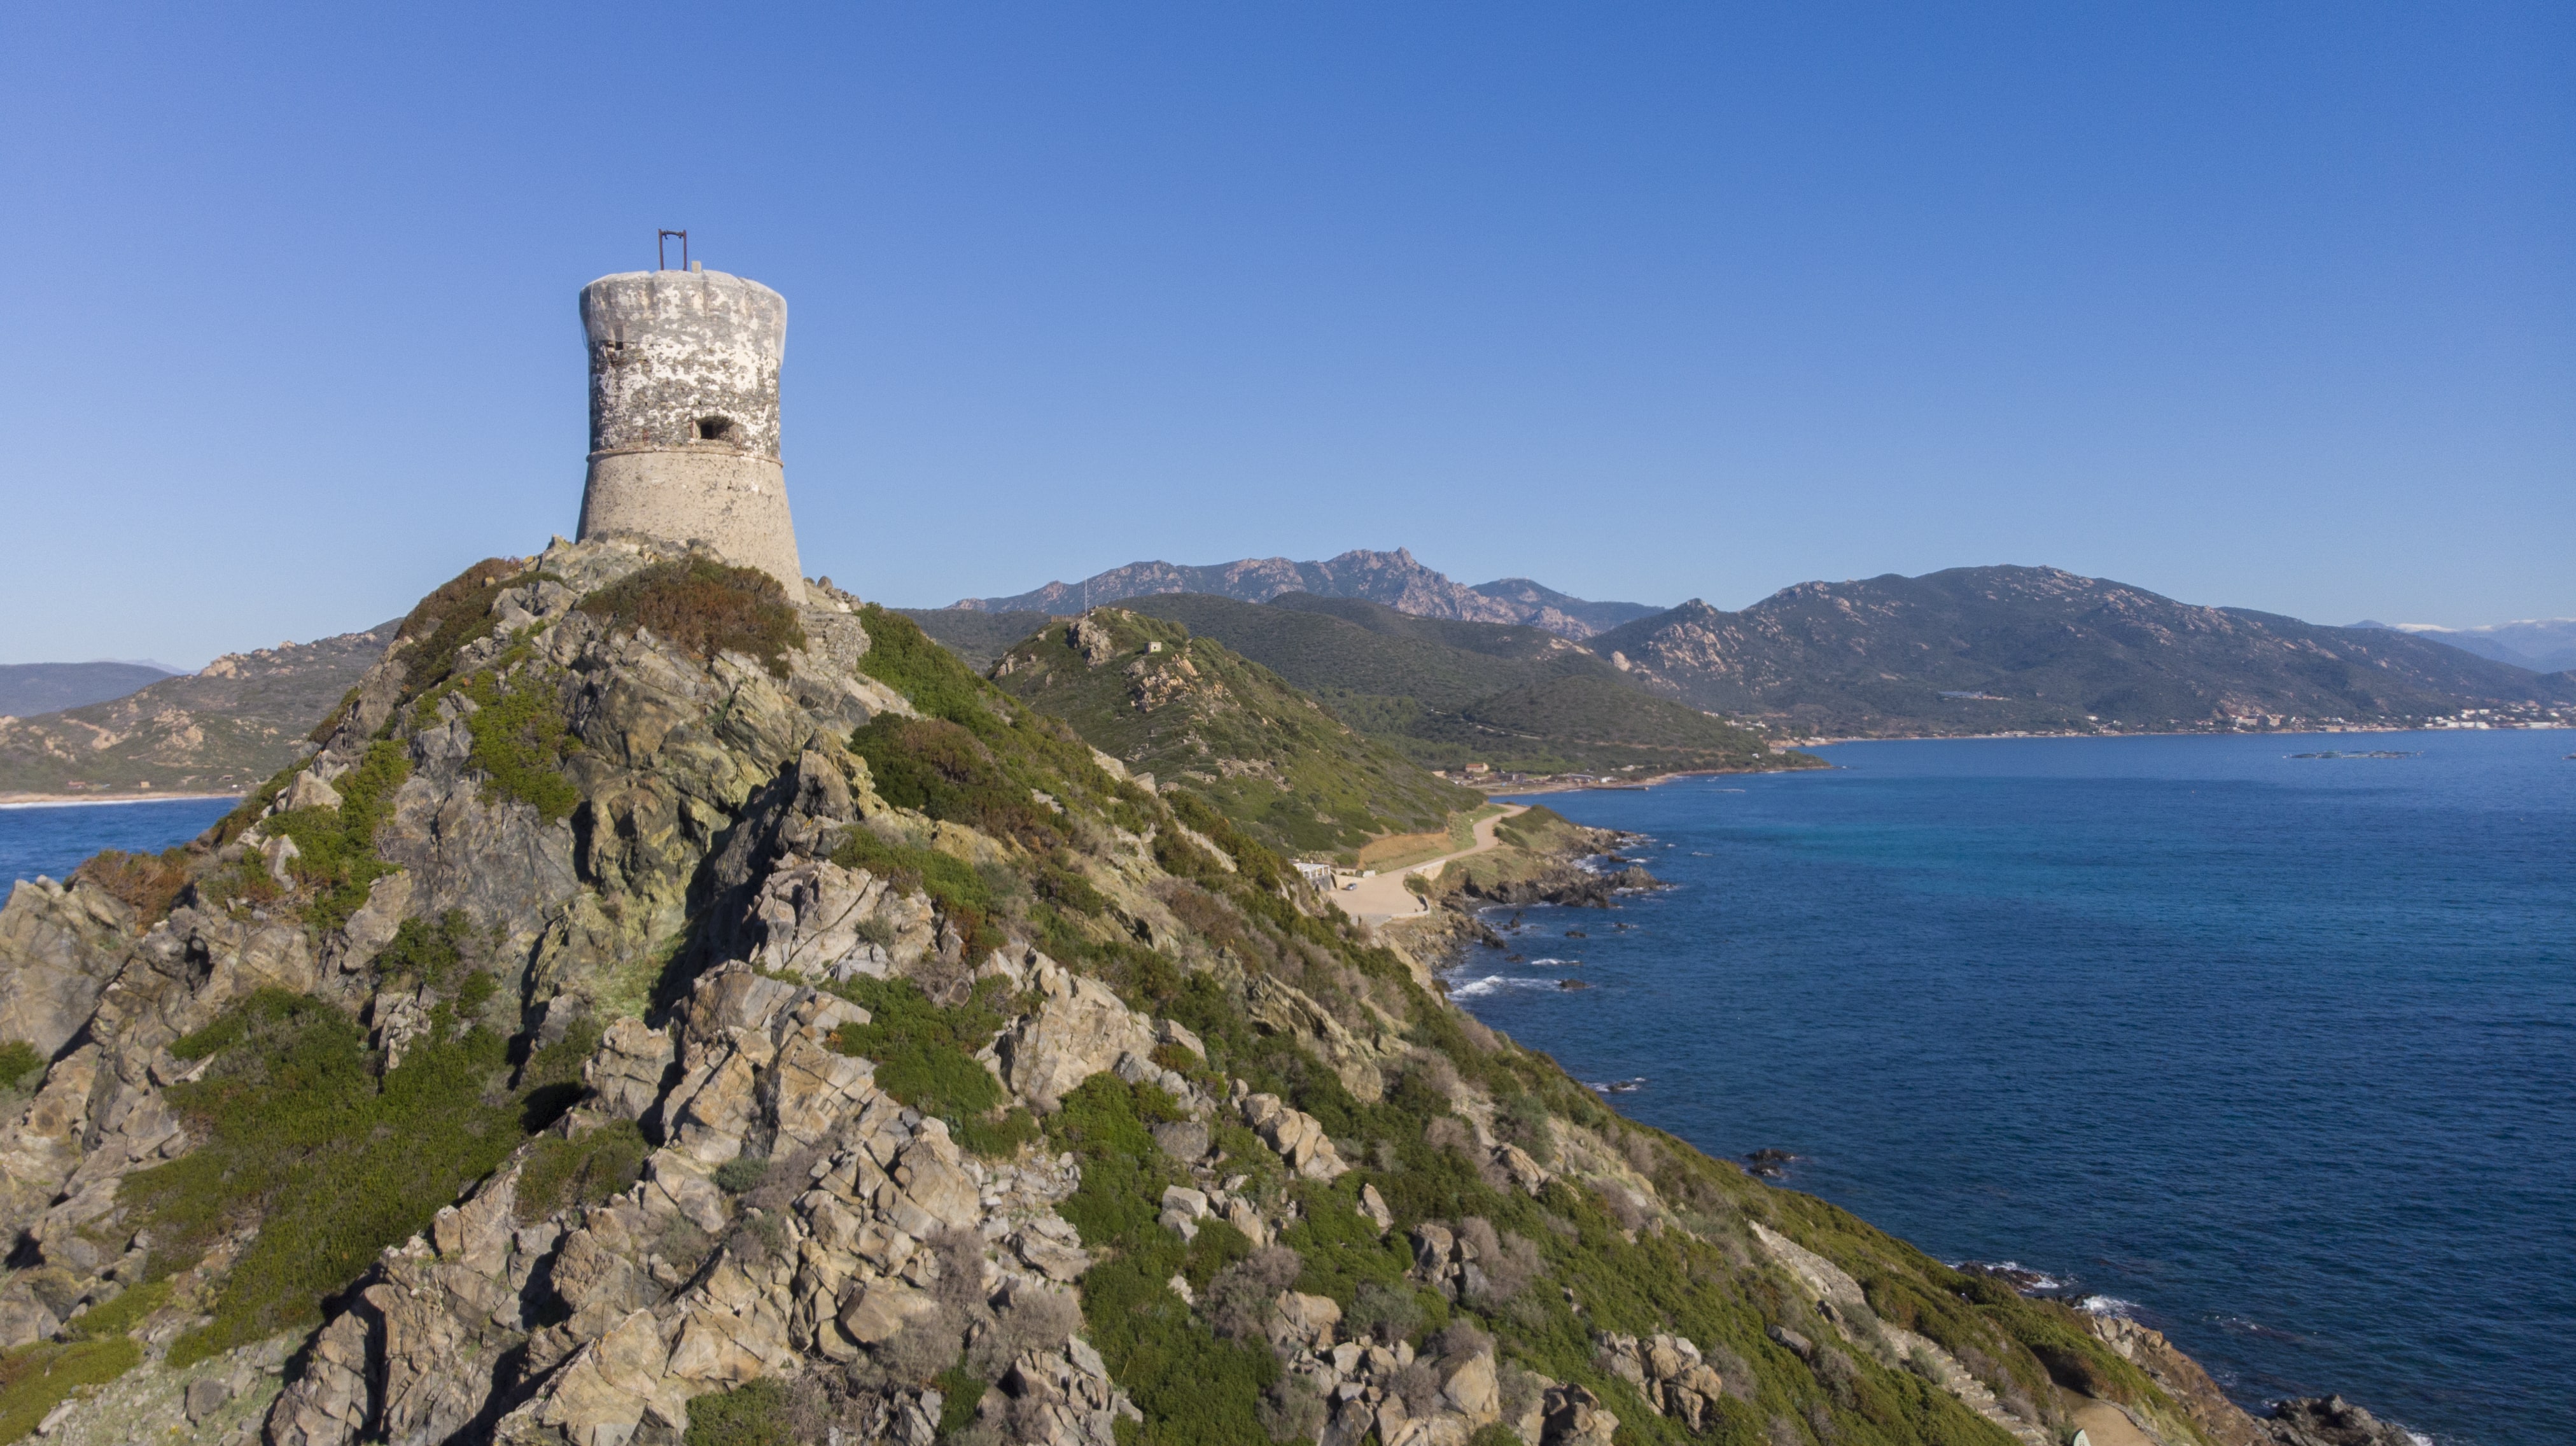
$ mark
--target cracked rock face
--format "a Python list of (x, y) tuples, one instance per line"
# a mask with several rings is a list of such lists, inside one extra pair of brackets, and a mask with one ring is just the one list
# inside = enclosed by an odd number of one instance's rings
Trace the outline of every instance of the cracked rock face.
[[(150, 926), (93, 884), (22, 886), (0, 919), (0, 1022), (55, 1056), (38, 1089), (0, 1129), (1, 1207), (27, 1261), (0, 1289), (0, 1346), (41, 1339), (115, 1293), (143, 1258), (116, 1194), (124, 1176), (193, 1147), (161, 1091), (201, 1069), (169, 1049), (260, 987), (322, 997), (349, 1012), (389, 1065), (433, 1029), (441, 995), (378, 967), (407, 920), (454, 920), (500, 968), (495, 1010), (545, 1043), (593, 1020), (578, 1105), (342, 1292), (287, 1376), (175, 1378), (151, 1365), (130, 1380), (159, 1391), (188, 1431), (275, 1442), (676, 1442), (693, 1398), (760, 1379), (840, 1382), (831, 1398), (842, 1439), (931, 1443), (944, 1408), (938, 1389), (870, 1366), (920, 1320), (984, 1319), (1075, 1290), (1097, 1257), (1054, 1208), (1080, 1185), (1075, 1161), (1030, 1149), (986, 1160), (878, 1087), (873, 1061), (842, 1052), (835, 1035), (870, 1016), (827, 986), (963, 968), (962, 939), (919, 888), (829, 861), (855, 829), (991, 865), (1013, 857), (993, 839), (886, 806), (841, 740), (876, 714), (910, 706), (853, 667), (869, 643), (846, 598), (818, 586), (784, 678), (731, 653), (701, 661), (577, 611), (579, 598), (667, 553), (633, 540), (558, 546), (492, 602), (497, 631), (458, 650), (455, 666), (547, 691), (579, 744), (562, 761), (581, 802), (559, 820), (492, 792), (474, 764), (473, 700), (455, 692), (414, 703), (404, 677), (417, 642), (395, 645), (267, 815), (217, 851), (296, 878), (272, 820), (285, 809), (340, 810), (352, 770), (381, 738), (401, 744), (409, 773), (387, 799), (373, 843), (386, 868), (338, 928), (310, 929), (288, 909), (208, 904), (192, 893)], [(1017, 945), (966, 971), (1003, 980), (1014, 1005), (982, 1056), (1011, 1099), (1043, 1112), (1102, 1072), (1162, 1085), (1190, 1111), (1201, 1156), (1220, 1102), (1151, 1058), (1158, 1049), (1206, 1050), (1189, 1030), (1141, 1016), (1104, 985)], [(1133, 1408), (1078, 1329), (1037, 1338), (1006, 1363), (979, 1409), (1018, 1439), (1109, 1446)], [(533, 1210), (523, 1186), (536, 1151), (609, 1129), (641, 1129), (648, 1149), (632, 1185), (604, 1199)], [(1289, 1111), (1270, 1131), (1287, 1164), (1317, 1179), (1340, 1169), (1312, 1120)], [(1265, 1241), (1281, 1223), (1220, 1188), (1211, 1211)], [(55, 1429), (88, 1440), (104, 1428), (74, 1402)], [(1124, 896), (1153, 918), (1145, 863)], [(657, 979), (685, 988), (656, 1008)]]
[[(852, 1004), (734, 962), (703, 975), (666, 1031), (625, 1020), (604, 1036), (587, 1069), (593, 1095), (558, 1128), (571, 1138), (632, 1114), (662, 1120), (665, 1138), (632, 1188), (607, 1201), (522, 1224), (513, 1205), (521, 1166), (506, 1167), (414, 1240), (386, 1254), (350, 1309), (324, 1326), (307, 1373), (284, 1392), (269, 1419), (270, 1440), (304, 1446), (372, 1439), (434, 1443), (481, 1422), (502, 1442), (671, 1440), (686, 1425), (689, 1398), (759, 1378), (790, 1376), (859, 1358), (961, 1289), (987, 1301), (1061, 1288), (1090, 1264), (1076, 1233), (1052, 1208), (1079, 1183), (1070, 1165), (1038, 1154), (998, 1163), (963, 1153), (945, 1129), (874, 1088), (868, 1063), (828, 1049), (831, 1032), (866, 1016)], [(1108, 1443), (1125, 1402), (1078, 1336), (1059, 1351), (1034, 1351), (1011, 1367), (1005, 1397), (1057, 1423), (1056, 1441)], [(768, 1141), (789, 1177), (738, 1197), (714, 1184), (715, 1167), (742, 1157), (747, 1138)], [(871, 1404), (895, 1439), (938, 1414), (937, 1400), (895, 1389)]]

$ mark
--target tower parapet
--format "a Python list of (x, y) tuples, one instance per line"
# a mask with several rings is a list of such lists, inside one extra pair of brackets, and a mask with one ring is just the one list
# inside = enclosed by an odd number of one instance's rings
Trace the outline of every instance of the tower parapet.
[(579, 530), (582, 539), (624, 531), (675, 542), (703, 542), (731, 561), (771, 573), (799, 603), (805, 596), (780, 456), (779, 374), (782, 358), (787, 307), (782, 295), (755, 282), (716, 271), (663, 271), (615, 274), (591, 282), (581, 293), (581, 314), (588, 341), (591, 449)]

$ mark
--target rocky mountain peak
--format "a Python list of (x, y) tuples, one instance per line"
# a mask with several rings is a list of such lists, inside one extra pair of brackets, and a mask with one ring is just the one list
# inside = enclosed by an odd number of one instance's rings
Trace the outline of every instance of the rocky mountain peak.
[(1297, 562), (1280, 556), (1195, 567), (1145, 561), (1102, 572), (1074, 585), (1056, 581), (1021, 595), (962, 599), (952, 606), (972, 611), (1069, 614), (1139, 596), (1176, 593), (1199, 593), (1258, 603), (1296, 591), (1323, 597), (1363, 599), (1422, 617), (1536, 626), (1578, 641), (1606, 628), (1655, 611), (1641, 604), (1585, 601), (1516, 577), (1476, 587), (1465, 586), (1420, 563), (1405, 547), (1390, 552), (1355, 549), (1321, 562)]

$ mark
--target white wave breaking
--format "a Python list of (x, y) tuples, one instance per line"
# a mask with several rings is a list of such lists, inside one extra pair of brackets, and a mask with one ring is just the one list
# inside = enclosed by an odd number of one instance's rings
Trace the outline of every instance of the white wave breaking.
[(1452, 983), (1448, 993), (1453, 1000), (1478, 998), (1509, 989), (1555, 989), (1558, 982), (1552, 979), (1536, 979), (1490, 975), (1469, 981)]

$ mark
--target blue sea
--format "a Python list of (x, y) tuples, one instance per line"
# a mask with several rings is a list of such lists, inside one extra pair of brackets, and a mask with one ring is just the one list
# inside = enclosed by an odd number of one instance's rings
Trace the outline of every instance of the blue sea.
[[(1872, 742), (1822, 748), (1832, 772), (1684, 780), (1646, 792), (1589, 792), (1532, 798), (1581, 822), (1649, 834), (1635, 854), (1676, 887), (1602, 910), (1528, 909), (1510, 944), (1523, 963), (1480, 948), (1452, 975), (1452, 992), (1483, 1019), (1596, 1083), (1643, 1078), (1616, 1106), (1722, 1156), (1790, 1150), (1788, 1185), (1825, 1196), (1946, 1260), (2012, 1261), (2064, 1281), (2068, 1296), (2163, 1329), (2256, 1413), (2281, 1396), (2338, 1392), (2441, 1443), (2576, 1442), (2576, 760), (2576, 732)], [(2292, 758), (2333, 749), (2417, 752), (2404, 758)]]
[(0, 898), (18, 880), (45, 876), (60, 880), (84, 860), (102, 849), (114, 848), (130, 852), (157, 852), (193, 839), (236, 806), (232, 799), (192, 799), (144, 802), (23, 805), (0, 806)]

